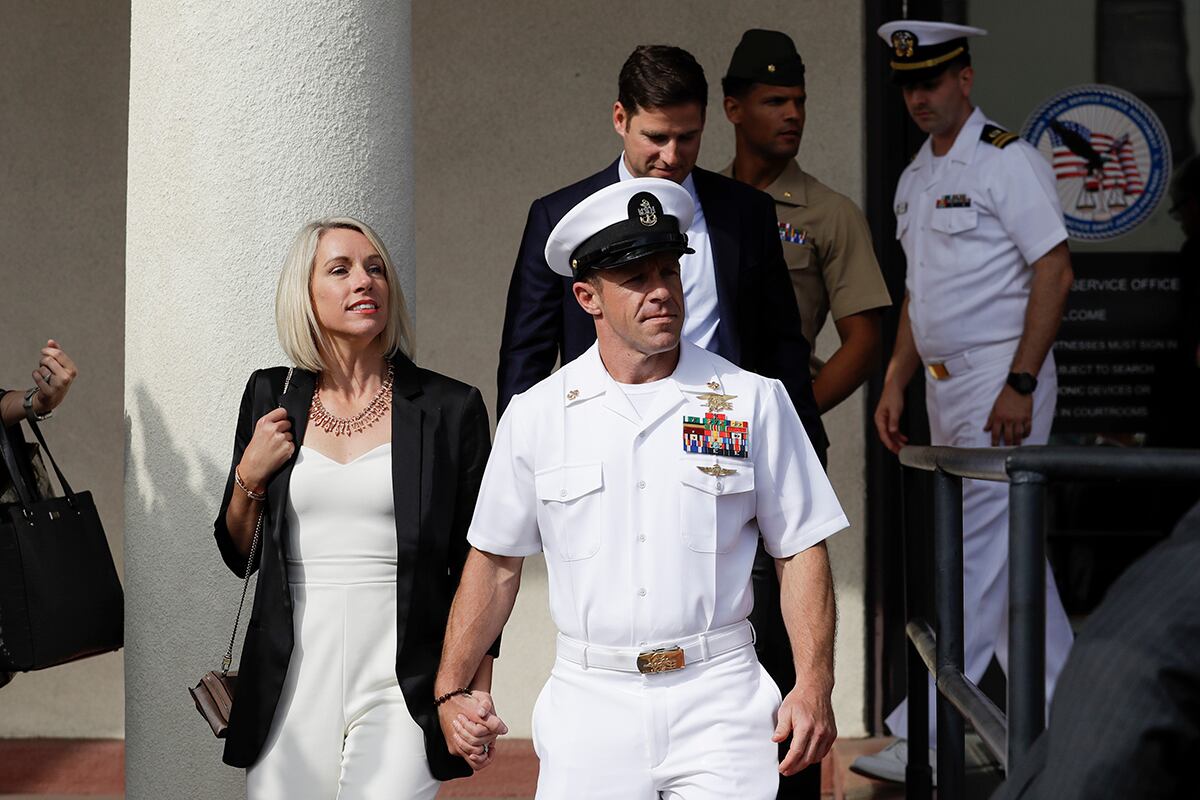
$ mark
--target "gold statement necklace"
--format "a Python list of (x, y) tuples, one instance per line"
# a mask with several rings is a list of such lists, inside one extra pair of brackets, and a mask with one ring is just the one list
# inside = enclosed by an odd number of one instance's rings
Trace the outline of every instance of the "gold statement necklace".
[(380, 388), (370, 403), (359, 413), (351, 417), (339, 417), (332, 414), (323, 406), (320, 397), (321, 380), (319, 377), (313, 396), (309, 418), (312, 422), (326, 432), (338, 436), (344, 435), (348, 437), (355, 433), (361, 433), (370, 427), (387, 413), (391, 406), (394, 371), (394, 366), (389, 362), (386, 376)]

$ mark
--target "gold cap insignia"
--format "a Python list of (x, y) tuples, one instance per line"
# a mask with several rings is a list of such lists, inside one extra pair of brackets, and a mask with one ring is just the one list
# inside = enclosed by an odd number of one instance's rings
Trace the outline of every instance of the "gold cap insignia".
[(769, 73), (773, 73), (776, 71), (776, 67), (774, 64), (771, 64), (767, 65), (767, 70)]
[(896, 57), (901, 58), (911, 58), (914, 54), (914, 50), (917, 43), (917, 38), (915, 34), (909, 31), (903, 30), (898, 30), (893, 33), (891, 37), (891, 42), (893, 46)]

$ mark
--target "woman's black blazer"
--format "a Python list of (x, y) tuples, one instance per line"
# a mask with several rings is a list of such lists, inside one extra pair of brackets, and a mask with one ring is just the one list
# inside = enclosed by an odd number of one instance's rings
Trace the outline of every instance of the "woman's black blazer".
[[(400, 354), (392, 358), (395, 369), (391, 415), (393, 487), (398, 550), (396, 674), (410, 713), (424, 731), (426, 752), (433, 777), (445, 780), (472, 774), (468, 763), (448, 752), (433, 704), (433, 689), (449, 610), (469, 547), (466, 536), (490, 446), (489, 421), (481, 395), (476, 388), (421, 368)], [(268, 482), (263, 538), (255, 565), (259, 572), (252, 611), (238, 668), (237, 688), (224, 751), (224, 762), (237, 767), (251, 767), (259, 758), (272, 723), (288, 669), (294, 638), (291, 596), (288, 585), (285, 548), (288, 540), (286, 510), (294, 455)], [(215, 538), (227, 566), (240, 577), (247, 563), (235, 548), (224, 520), (234, 487), (233, 466), (238, 464), (258, 419), (279, 405), (287, 369), (279, 366), (251, 374), (241, 404), (229, 477), (215, 525)], [(317, 375), (297, 368), (282, 403), (292, 423), (297, 453), (303, 441)]]

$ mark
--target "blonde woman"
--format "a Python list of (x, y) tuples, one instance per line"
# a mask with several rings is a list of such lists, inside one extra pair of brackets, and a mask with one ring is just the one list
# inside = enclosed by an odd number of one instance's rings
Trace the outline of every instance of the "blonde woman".
[(465, 536), (490, 446), (487, 414), (478, 389), (416, 366), (410, 358), (412, 337), (403, 295), (387, 249), (367, 224), (346, 217), (308, 223), (298, 232), (279, 278), (275, 317), (281, 345), (296, 366), (285, 392), (286, 368), (259, 370), (250, 376), (241, 404), (231, 468), (214, 533), (224, 561), (236, 575), (244, 575), (260, 511), (264, 522), (252, 569), (260, 573), (239, 667), (239, 677), (224, 755), (226, 763), (247, 769), (247, 797), (325, 800), (359, 798), (434, 798), (441, 780), (464, 776), (491, 763), (487, 746), (504, 728), (490, 707), (491, 658), (486, 659), (470, 687), (479, 717), (458, 724), (470, 761), (450, 755), (438, 724), (433, 688), (447, 616), (468, 547)]

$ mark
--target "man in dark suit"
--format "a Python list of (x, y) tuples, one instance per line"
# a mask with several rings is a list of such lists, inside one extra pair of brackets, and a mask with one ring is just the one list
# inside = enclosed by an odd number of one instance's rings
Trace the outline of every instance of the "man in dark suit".
[(695, 167), (704, 127), (708, 88), (702, 68), (688, 52), (672, 46), (638, 46), (622, 67), (613, 115), (614, 128), (624, 143), (622, 156), (598, 173), (532, 202), (509, 288), (498, 371), (498, 414), (502, 414), (512, 396), (525, 390), (551, 373), (557, 361), (565, 364), (584, 352), (595, 340), (594, 324), (573, 299), (570, 280), (555, 274), (546, 264), (543, 251), (550, 231), (570, 208), (603, 187), (631, 177), (657, 177), (673, 180), (688, 189), (697, 205), (691, 240), (696, 253), (681, 259), (686, 305), (685, 337), (747, 369), (783, 382), (813, 444), (823, 461), (826, 443), (808, 372), (810, 349), (803, 333), (779, 239), (773, 202), (769, 196), (724, 176)]
[[(637, 47), (621, 68), (612, 124), (623, 142), (623, 154), (603, 171), (532, 202), (509, 288), (498, 372), (498, 416), (502, 415), (511, 398), (551, 374), (557, 360), (566, 365), (595, 342), (594, 323), (573, 297), (572, 280), (554, 273), (544, 259), (548, 234), (571, 208), (603, 187), (631, 178), (652, 177), (674, 180), (689, 191), (695, 204), (695, 216), (688, 236), (693, 253), (680, 258), (686, 309), (683, 337), (749, 370), (782, 381), (823, 464), (827, 443), (812, 389), (809, 344), (805, 338), (780, 240), (774, 202), (769, 195), (727, 177), (695, 167), (705, 121), (708, 87), (703, 70), (692, 55), (677, 47), (652, 45)], [(759, 658), (784, 693), (795, 683), (787, 634), (779, 608), (779, 585), (774, 563), (760, 545), (753, 576), (755, 603), (750, 619), (756, 629)], [(813, 796), (819, 791), (819, 764), (782, 782), (780, 797)], [(781, 758), (789, 743), (780, 745)]]
[(1196, 796), (1195, 766), (1200, 758), (1200, 503), (1179, 524), (1172, 536), (1129, 567), (1081, 629), (1059, 680), (1050, 715), (1050, 724), (1019, 767), (992, 800), (1060, 800), (1118, 798), (1179, 798)]

